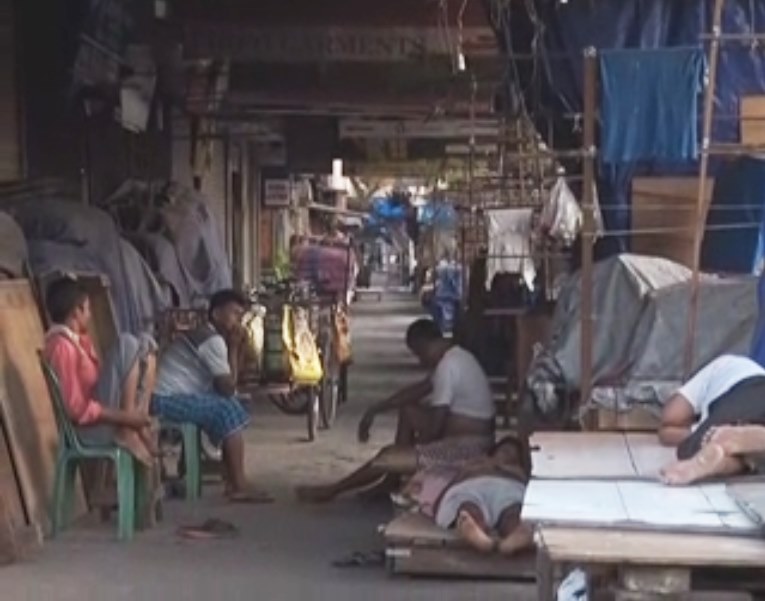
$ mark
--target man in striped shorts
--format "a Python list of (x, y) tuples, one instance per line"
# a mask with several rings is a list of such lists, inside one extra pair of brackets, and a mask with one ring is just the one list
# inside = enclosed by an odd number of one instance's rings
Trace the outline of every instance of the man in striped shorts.
[(160, 358), (151, 410), (153, 415), (179, 423), (194, 423), (204, 431), (214, 445), (222, 447), (226, 496), (233, 502), (265, 502), (269, 500), (268, 495), (248, 493), (244, 467), (244, 442), (242, 433), (249, 423), (250, 417), (235, 396), (237, 377), (237, 358), (243, 339), (240, 324), (248, 303), (246, 298), (234, 290), (222, 290), (212, 296), (209, 307), (209, 323), (174, 340)]

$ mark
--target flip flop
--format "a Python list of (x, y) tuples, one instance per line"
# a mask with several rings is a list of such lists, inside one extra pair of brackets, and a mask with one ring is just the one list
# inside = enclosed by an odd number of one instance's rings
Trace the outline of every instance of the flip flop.
[(183, 538), (191, 540), (206, 540), (226, 538), (232, 538), (238, 535), (238, 530), (234, 525), (228, 522), (214, 518), (207, 520), (198, 526), (182, 526), (177, 530), (177, 534)]
[(385, 562), (385, 551), (372, 551), (370, 552), (355, 552), (346, 557), (336, 560), (332, 562), (333, 567), (339, 568), (362, 567), (375, 567), (384, 566)]

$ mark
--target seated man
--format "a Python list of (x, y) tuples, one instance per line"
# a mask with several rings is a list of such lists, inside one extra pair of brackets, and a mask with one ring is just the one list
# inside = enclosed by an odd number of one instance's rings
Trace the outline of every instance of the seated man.
[(209, 307), (209, 323), (195, 330), (181, 335), (173, 341), (160, 358), (156, 385), (151, 408), (152, 414), (177, 423), (194, 423), (204, 431), (215, 446), (222, 446), (226, 497), (232, 502), (266, 502), (271, 500), (265, 494), (249, 495), (244, 471), (244, 442), (242, 432), (251, 419), (234, 395), (236, 391), (238, 358), (244, 335), (241, 322), (248, 301), (239, 293), (232, 290), (218, 291), (211, 299)]
[[(765, 369), (750, 359), (738, 356), (724, 355), (712, 361), (691, 378), (667, 403), (664, 409), (659, 437), (665, 445), (678, 445), (677, 454), (679, 461), (665, 468), (662, 475), (667, 484), (686, 484), (715, 475), (727, 475), (742, 472), (745, 466), (737, 455), (747, 452), (732, 440), (736, 437), (728, 426), (739, 424), (765, 424)], [(751, 443), (750, 428), (746, 439)]]
[(488, 456), (477, 458), (460, 467), (439, 467), (419, 472), (407, 485), (402, 496), (409, 497), (420, 512), (431, 518), (444, 529), (455, 528), (458, 534), (468, 545), (481, 552), (497, 552), (509, 555), (533, 546), (533, 530), (519, 522), (526, 486), (531, 474), (531, 455), (527, 439), (509, 436), (497, 443)]
[[(470, 353), (443, 337), (437, 325), (429, 319), (420, 319), (410, 326), (406, 335), (406, 345), (432, 373), (427, 379), (402, 389), (386, 400), (369, 408), (359, 424), (359, 440), (366, 443), (374, 419), (377, 415), (390, 410), (397, 410), (399, 414), (398, 425), (394, 444), (385, 448), (374, 458), (355, 472), (337, 483), (321, 486), (297, 488), (297, 494), (301, 500), (311, 502), (329, 501), (342, 493), (371, 486), (390, 474), (411, 474), (420, 469), (441, 464), (459, 464), (486, 453), (493, 446), (495, 409), (488, 380), (477, 360)], [(432, 392), (430, 405), (422, 405), (421, 401)]]
[(77, 427), (80, 438), (85, 445), (104, 445), (113, 442), (125, 448), (144, 464), (152, 466), (156, 449), (148, 415), (149, 401), (154, 383), (156, 367), (156, 343), (148, 336), (136, 338), (128, 334), (121, 335), (115, 348), (108, 354), (106, 362), (102, 365), (98, 358), (88, 333), (91, 316), (88, 294), (75, 279), (65, 278), (52, 282), (46, 291), (46, 306), (53, 325), (46, 335), (44, 357), (57, 376), (63, 401), (71, 419)]

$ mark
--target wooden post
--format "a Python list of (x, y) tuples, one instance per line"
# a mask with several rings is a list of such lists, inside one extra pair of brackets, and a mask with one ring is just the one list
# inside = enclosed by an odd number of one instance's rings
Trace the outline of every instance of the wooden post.
[(593, 247), (595, 226), (593, 213), (595, 168), (595, 124), (597, 73), (597, 53), (595, 48), (589, 46), (584, 53), (584, 113), (583, 136), (583, 185), (582, 200), (583, 219), (580, 284), (581, 288), (581, 332), (580, 336), (581, 348), (580, 403), (587, 403), (590, 399), (592, 387), (593, 315)]
[(693, 259), (689, 313), (684, 358), (685, 377), (690, 376), (693, 369), (695, 341), (698, 317), (700, 273), (700, 257), (707, 211), (706, 190), (709, 162), (709, 155), (719, 54), (722, 16), (722, 12), (725, 0), (715, 0), (714, 8), (712, 32), (709, 55), (709, 79), (705, 94), (704, 105), (702, 143), (699, 174), (693, 249)]

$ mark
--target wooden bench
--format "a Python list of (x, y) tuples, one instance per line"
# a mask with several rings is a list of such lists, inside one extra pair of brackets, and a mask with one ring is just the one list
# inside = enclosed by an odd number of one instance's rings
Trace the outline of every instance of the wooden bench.
[(498, 555), (483, 555), (467, 547), (453, 531), (444, 530), (437, 526), (429, 519), (421, 515), (412, 513), (404, 513), (392, 520), (383, 530), (385, 540), (389, 571), (397, 575), (479, 578), (525, 581), (533, 581), (535, 577), (535, 568), (533, 554), (529, 553), (513, 558), (509, 558)]

